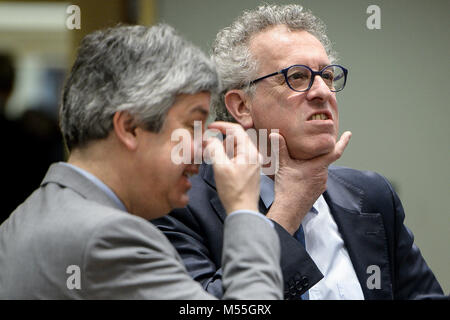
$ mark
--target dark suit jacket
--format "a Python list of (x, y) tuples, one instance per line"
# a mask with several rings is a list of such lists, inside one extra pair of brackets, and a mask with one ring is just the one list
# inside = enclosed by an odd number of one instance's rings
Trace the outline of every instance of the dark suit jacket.
[[(390, 184), (384, 177), (372, 172), (364, 172), (347, 168), (330, 166), (327, 187), (324, 197), (342, 236), (362, 288), (365, 299), (413, 299), (421, 295), (442, 294), (442, 290), (435, 277), (415, 245), (413, 236), (403, 223), (405, 216), (400, 200)], [(153, 221), (171, 241), (181, 255), (190, 274), (203, 285), (206, 290), (217, 296), (221, 296), (221, 257), (223, 237), (222, 230), (226, 214), (216, 191), (212, 166), (202, 165), (199, 174), (191, 179), (192, 187), (189, 193), (190, 201), (186, 208), (174, 210), (169, 216)], [(301, 244), (284, 229), (275, 223), (282, 247), (281, 265), (283, 273), (286, 299), (299, 299), (300, 295), (317, 283), (323, 276)], [(378, 289), (366, 284), (374, 278), (368, 279), (374, 274), (371, 265), (379, 266), (380, 272), (381, 287)], [(260, 199), (260, 211), (266, 213), (267, 209)]]

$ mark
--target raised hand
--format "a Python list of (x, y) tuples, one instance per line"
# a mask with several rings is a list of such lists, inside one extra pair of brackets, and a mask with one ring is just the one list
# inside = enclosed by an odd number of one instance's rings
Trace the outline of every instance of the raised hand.
[(269, 136), (274, 145), (278, 139), (279, 153), (276, 157), (279, 167), (274, 179), (275, 183), (275, 196), (274, 201), (267, 215), (267, 217), (272, 219), (285, 228), (290, 234), (294, 234), (299, 227), (303, 219), (319, 196), (326, 190), (326, 186), (328, 174), (328, 166), (337, 160), (341, 157), (351, 137), (351, 132), (348, 131), (343, 133), (332, 152), (307, 160), (297, 160), (290, 157), (284, 137), (277, 133), (271, 133)]
[[(215, 129), (226, 135), (226, 139), (222, 142), (216, 138), (210, 138), (207, 142), (205, 151), (205, 155), (208, 160), (213, 166), (216, 185), (219, 196), (228, 215), (234, 211), (244, 209), (258, 211), (259, 190), (260, 176), (260, 157), (256, 148), (243, 128), (237, 124), (225, 122), (214, 122), (207, 127), (210, 129)], [(228, 150), (225, 150), (225, 146), (228, 146)]]

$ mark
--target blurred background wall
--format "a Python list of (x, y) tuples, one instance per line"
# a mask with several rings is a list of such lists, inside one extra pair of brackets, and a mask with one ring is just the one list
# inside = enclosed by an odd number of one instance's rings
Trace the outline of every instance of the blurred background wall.
[[(340, 63), (349, 68), (349, 79), (346, 89), (338, 95), (342, 130), (352, 130), (353, 136), (349, 146), (338, 164), (358, 169), (376, 171), (390, 179), (399, 194), (406, 212), (406, 225), (414, 232), (416, 243), (448, 295), (450, 291), (450, 211), (446, 202), (450, 197), (450, 126), (447, 122), (450, 117), (450, 45), (449, 41), (450, 23), (450, 0), (423, 1), (419, 0), (339, 0), (268, 1), (264, 3), (298, 3), (311, 10), (327, 23), (329, 36), (340, 56)], [(157, 22), (166, 22), (178, 29), (181, 34), (208, 52), (218, 30), (228, 25), (245, 9), (255, 8), (262, 1), (254, 0), (95, 0), (97, 1), (0, 1), (0, 53), (7, 52), (13, 56), (17, 71), (14, 91), (7, 103), (5, 114), (8, 119), (21, 119), (27, 110), (37, 110), (46, 117), (32, 117), (25, 126), (34, 128), (38, 132), (56, 123), (59, 96), (62, 82), (74, 59), (77, 46), (84, 35), (94, 30), (121, 22), (151, 25)], [(81, 30), (70, 30), (66, 28), (67, 8), (72, 3), (81, 8)], [(366, 25), (368, 5), (378, 5), (381, 10), (381, 30), (369, 30)], [(43, 156), (41, 151), (26, 151), (21, 156), (28, 164)], [(36, 188), (40, 181), (27, 179), (27, 174), (18, 172), (22, 183)], [(47, 163), (63, 157), (59, 148), (56, 156), (46, 158)]]

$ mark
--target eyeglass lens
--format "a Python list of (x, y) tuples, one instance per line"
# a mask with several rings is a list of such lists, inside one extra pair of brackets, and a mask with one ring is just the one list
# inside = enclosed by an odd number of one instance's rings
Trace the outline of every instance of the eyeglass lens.
[[(287, 75), (287, 79), (290, 85), (294, 90), (298, 90), (300, 91), (308, 89), (311, 81), (311, 72), (308, 68), (301, 66), (293, 66), (288, 70)], [(329, 66), (322, 70), (322, 78), (328, 87), (333, 91), (339, 91), (343, 89), (345, 82), (345, 77), (344, 70), (337, 66)]]

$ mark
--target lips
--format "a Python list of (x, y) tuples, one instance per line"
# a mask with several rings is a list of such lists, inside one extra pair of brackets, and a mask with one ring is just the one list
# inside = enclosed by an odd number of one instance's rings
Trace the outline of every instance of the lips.
[(198, 165), (190, 165), (183, 171), (182, 175), (188, 179), (194, 175), (198, 174), (199, 170), (199, 169)]
[(330, 112), (326, 111), (318, 111), (320, 112), (316, 112), (309, 116), (307, 121), (318, 120), (332, 120), (332, 116)]
[(189, 174), (183, 173), (180, 179), (181, 187), (183, 191), (183, 192), (187, 192), (191, 187), (192, 186), (191, 183), (189, 179), (192, 174)]
[(195, 174), (191, 172), (185, 172), (187, 171), (183, 172), (183, 176), (184, 176), (189, 179), (191, 177)]

